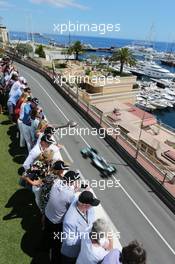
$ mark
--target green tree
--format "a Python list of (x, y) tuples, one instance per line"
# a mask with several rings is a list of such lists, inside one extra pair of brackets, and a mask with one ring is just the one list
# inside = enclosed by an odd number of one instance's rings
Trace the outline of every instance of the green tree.
[(89, 76), (91, 72), (91, 71), (88, 67), (85, 71), (85, 75), (88, 75)]
[(25, 56), (23, 55), (27, 55), (28, 56), (30, 52), (34, 51), (33, 50), (33, 48), (30, 44), (20, 43), (19, 43), (16, 48), (16, 49), (20, 55)]
[(4, 49), (2, 48), (0, 48), (0, 58), (3, 57), (4, 51)]
[(132, 52), (127, 48), (121, 48), (119, 49), (115, 52), (113, 54), (110, 60), (113, 61), (120, 61), (120, 76), (123, 72), (123, 68), (125, 64), (127, 65), (134, 66), (136, 63), (136, 61), (134, 57)]
[(83, 43), (82, 45), (80, 41), (77, 41), (75, 42), (68, 48), (67, 53), (70, 54), (75, 54), (75, 59), (78, 60), (79, 58), (79, 54), (82, 54), (84, 52), (84, 48)]
[(93, 54), (94, 55), (90, 55), (89, 58), (89, 60), (90, 58), (92, 62), (99, 62), (100, 60), (100, 59), (97, 55)]
[(35, 49), (35, 53), (39, 55), (39, 57), (44, 58), (45, 58), (45, 53), (42, 45), (40, 45)]

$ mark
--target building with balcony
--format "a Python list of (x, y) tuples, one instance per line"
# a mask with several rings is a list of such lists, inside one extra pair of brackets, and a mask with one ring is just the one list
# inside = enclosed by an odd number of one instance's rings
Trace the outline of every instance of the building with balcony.
[(0, 47), (3, 48), (9, 43), (9, 36), (7, 28), (1, 24), (0, 25)]
[(82, 92), (82, 96), (85, 101), (90, 103), (93, 104), (98, 105), (99, 103), (103, 103), (105, 102), (110, 103), (116, 100), (119, 100), (125, 102), (129, 102), (127, 101), (134, 103), (136, 98), (136, 94), (138, 93), (138, 89), (133, 89), (133, 87), (136, 82), (136, 77), (134, 76), (129, 76), (127, 77), (121, 77), (113, 78), (113, 80), (107, 77), (105, 78), (107, 79), (100, 79), (93, 77), (94, 78), (87, 82), (85, 82), (80, 86), (83, 88)]

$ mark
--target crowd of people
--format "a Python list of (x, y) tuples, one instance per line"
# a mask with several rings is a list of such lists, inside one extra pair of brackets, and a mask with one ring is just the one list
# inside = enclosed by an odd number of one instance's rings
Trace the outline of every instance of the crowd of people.
[(16, 124), (18, 131), (19, 147), (27, 149), (28, 153), (22, 167), (22, 175), (19, 183), (22, 187), (30, 190), (33, 194), (41, 216), (41, 224), (43, 232), (42, 243), (42, 250), (49, 252), (50, 258), (50, 263), (75, 264), (142, 264), (146, 264), (146, 251), (137, 241), (133, 241), (120, 250), (113, 248), (113, 237), (108, 223), (102, 218), (97, 219), (94, 208), (100, 204), (100, 200), (96, 198), (90, 188), (81, 184), (81, 178), (78, 171), (71, 170), (69, 164), (66, 164), (60, 153), (62, 146), (55, 141), (54, 135), (59, 128), (55, 125), (49, 124), (42, 109), (39, 105), (39, 100), (32, 96), (31, 90), (25, 78), (21, 76), (9, 57), (5, 56), (0, 63), (0, 110), (1, 114), (7, 107), (10, 122)]

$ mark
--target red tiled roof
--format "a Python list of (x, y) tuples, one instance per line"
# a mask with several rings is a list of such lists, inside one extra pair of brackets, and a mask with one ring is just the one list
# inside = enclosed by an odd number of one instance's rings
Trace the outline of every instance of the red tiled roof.
[(175, 151), (171, 150), (169, 150), (163, 153), (164, 155), (165, 156), (166, 156), (174, 161), (175, 161)]
[(144, 119), (143, 123), (143, 127), (145, 127), (153, 125), (157, 123), (157, 120), (155, 118), (151, 118), (149, 119), (144, 120), (146, 119)]

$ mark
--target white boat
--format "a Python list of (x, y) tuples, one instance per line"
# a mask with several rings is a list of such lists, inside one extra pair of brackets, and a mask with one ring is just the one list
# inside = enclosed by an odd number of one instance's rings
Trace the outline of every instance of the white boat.
[[(120, 65), (113, 65), (115, 66), (110, 66), (110, 68), (116, 71), (120, 71)], [(131, 71), (129, 70), (128, 69), (125, 65), (123, 68), (123, 73), (127, 74), (131, 74)]]
[(167, 104), (165, 103), (160, 100), (156, 100), (152, 101), (149, 103), (158, 109), (162, 109), (167, 108)]
[(162, 93), (161, 96), (163, 98), (169, 100), (174, 100), (175, 99), (174, 96), (172, 96), (166, 93)]
[(173, 80), (170, 84), (169, 88), (171, 89), (175, 89), (175, 82)]
[(83, 45), (85, 49), (94, 49), (94, 47), (89, 43), (84, 43)]
[(173, 108), (172, 107), (174, 106), (173, 103), (165, 99), (161, 99), (161, 102), (167, 105), (167, 107)]
[(175, 91), (174, 91), (169, 88), (166, 88), (163, 90), (167, 92), (165, 93), (168, 93), (170, 95), (175, 96)]
[(174, 78), (174, 74), (171, 73), (171, 72), (164, 68), (152, 61), (152, 56), (148, 56), (150, 57), (145, 57), (145, 60), (143, 61), (138, 61), (138, 64), (137, 62), (136, 67), (131, 67), (131, 71), (134, 73), (139, 74), (144, 73), (142, 74), (151, 78), (160, 79), (172, 79)]
[(165, 79), (161, 79), (159, 80), (161, 83), (162, 84), (166, 87), (169, 87), (171, 83), (171, 80)]
[(174, 104), (170, 102), (167, 101), (167, 106), (171, 108), (175, 107), (174, 106)]
[(136, 101), (144, 101), (144, 98), (140, 96), (136, 96)]
[(149, 47), (147, 46), (146, 48), (147, 43), (142, 43), (138, 42), (140, 43), (133, 43), (132, 45), (128, 45), (124, 47), (127, 48), (134, 54), (132, 55), (138, 56), (142, 56), (146, 54), (157, 54), (157, 51), (152, 48), (153, 47)]
[(137, 104), (135, 105), (145, 110), (150, 111), (156, 110), (156, 107), (152, 105), (151, 104), (144, 101), (142, 102), (135, 103)]

